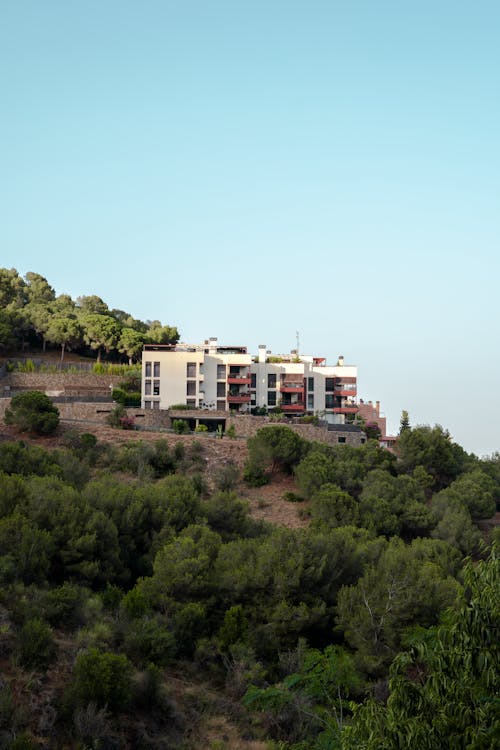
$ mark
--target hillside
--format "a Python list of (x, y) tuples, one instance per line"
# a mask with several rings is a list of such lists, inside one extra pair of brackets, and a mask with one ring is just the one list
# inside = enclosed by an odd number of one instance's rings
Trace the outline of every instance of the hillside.
[[(220, 750), (323, 750), (354, 749), (365, 731), (362, 717), (372, 709), (385, 716), (385, 702), (395, 688), (389, 681), (389, 668), (414, 633), (424, 633), (427, 645), (444, 611), (468, 606), (463, 587), (467, 556), (473, 556), (479, 572), (492, 551), (482, 541), (494, 542), (495, 505), (500, 499), (499, 461), (480, 461), (453, 443), (441, 428), (413, 428), (403, 434), (398, 458), (371, 441), (360, 447), (311, 442), (283, 424), (266, 425), (249, 439), (113, 429), (101, 423), (63, 420), (52, 437), (35, 437), (6, 424), (0, 427), (0, 666), (0, 747), (15, 748), (189, 750), (205, 747)], [(464, 735), (461, 716), (468, 715), (468, 733), (490, 731), (493, 722), (482, 701), (496, 683), (478, 677), (458, 681), (473, 687), (460, 695), (467, 707), (450, 721), (449, 736)], [(494, 562), (487, 563), (478, 594), (486, 603), (495, 584)], [(490, 605), (482, 611), (481, 637), (490, 638)], [(465, 748), (443, 743), (443, 735), (429, 750)], [(377, 697), (375, 709), (366, 697)]]

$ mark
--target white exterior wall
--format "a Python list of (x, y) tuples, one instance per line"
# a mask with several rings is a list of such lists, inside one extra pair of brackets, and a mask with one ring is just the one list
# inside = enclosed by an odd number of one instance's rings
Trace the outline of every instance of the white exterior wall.
[[(281, 376), (285, 374), (299, 375), (305, 379), (304, 401), (306, 412), (319, 413), (332, 423), (345, 423), (344, 414), (334, 414), (333, 409), (325, 410), (326, 378), (357, 378), (357, 367), (348, 365), (322, 366), (313, 364), (313, 357), (305, 357), (299, 362), (265, 362), (266, 347), (259, 347), (259, 362), (252, 362), (251, 354), (218, 352), (215, 340), (211, 340), (210, 345), (197, 347), (195, 351), (173, 350), (147, 350), (143, 351), (142, 380), (142, 407), (146, 409), (146, 402), (153, 408), (167, 409), (175, 404), (186, 404), (188, 399), (193, 400), (196, 406), (203, 406), (209, 409), (215, 409), (218, 402), (224, 401), (224, 408), (228, 410), (227, 393), (229, 387), (227, 381), (230, 366), (234, 365), (248, 368), (248, 373), (255, 374), (255, 406), (268, 407), (268, 391), (275, 390), (268, 387), (268, 374), (276, 375), (276, 407), (280, 401), (280, 386)], [(196, 363), (196, 389), (194, 394), (187, 395), (187, 363)], [(308, 409), (308, 381), (309, 377), (314, 377), (314, 407)], [(225, 365), (225, 376), (223, 380), (217, 378), (218, 365)], [(154, 378), (154, 362), (160, 365), (160, 378)], [(224, 383), (223, 394), (217, 396), (217, 383)], [(151, 366), (151, 378), (146, 378), (146, 366), (149, 362)], [(146, 379), (151, 381), (151, 394), (146, 394)], [(159, 395), (154, 395), (153, 388), (155, 381), (159, 383)], [(243, 391), (251, 390), (242, 384)], [(244, 410), (247, 405), (240, 405)]]
[[(195, 398), (198, 406), (200, 386), (200, 367), (203, 363), (204, 352), (180, 352), (155, 350), (143, 352), (142, 371), (142, 407), (145, 408), (145, 401), (159, 402), (159, 409), (168, 409), (171, 405), (180, 404), (186, 404), (188, 398)], [(145, 383), (151, 378), (146, 378), (146, 365), (150, 361), (152, 370), (154, 373), (154, 363), (158, 362), (160, 366), (160, 397), (146, 394)], [(196, 362), (196, 395), (187, 397), (187, 363)], [(157, 380), (152, 376), (151, 381)]]
[[(145, 350), (142, 356), (142, 408), (146, 408), (145, 401), (158, 403), (160, 409), (166, 409), (176, 404), (186, 404), (188, 399), (194, 399), (196, 407), (202, 403), (206, 404), (207, 408), (215, 409), (217, 401), (226, 400), (227, 390), (227, 377), (230, 365), (250, 366), (252, 357), (248, 354), (207, 354), (203, 351), (177, 351)], [(194, 395), (187, 395), (187, 363), (196, 363), (196, 391)], [(217, 397), (217, 365), (224, 365), (226, 369), (224, 379), (218, 382), (224, 382), (224, 396)], [(159, 380), (160, 390), (159, 396), (146, 394), (146, 380), (151, 381), (153, 391), (153, 383)], [(160, 378), (154, 378), (153, 374), (155, 361), (160, 367)], [(146, 377), (146, 364), (151, 363), (151, 377)]]

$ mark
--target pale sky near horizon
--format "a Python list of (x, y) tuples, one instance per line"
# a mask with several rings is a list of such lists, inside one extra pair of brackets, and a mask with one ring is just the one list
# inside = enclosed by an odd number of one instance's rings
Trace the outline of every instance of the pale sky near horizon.
[(411, 424), (442, 424), (464, 448), (483, 456), (500, 449), (500, 356), (498, 342), (500, 247), (500, 4), (496, 2), (372, 0), (331, 1), (113, 0), (0, 0), (0, 266), (43, 274), (59, 293), (100, 295), (110, 306), (179, 327), (183, 341), (198, 342), (215, 335), (223, 343), (247, 344), (253, 353), (261, 342), (277, 353), (293, 350), (299, 330), (301, 352), (359, 365), (359, 396), (380, 401), (391, 431), (397, 431), (402, 408), (409, 411)]

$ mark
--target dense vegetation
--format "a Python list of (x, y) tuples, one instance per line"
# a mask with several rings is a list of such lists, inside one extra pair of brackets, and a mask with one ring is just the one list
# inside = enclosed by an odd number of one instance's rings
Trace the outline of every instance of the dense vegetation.
[[(264, 427), (249, 443), (248, 479), (292, 472), (311, 517), (307, 529), (280, 529), (251, 519), (247, 505), (233, 490), (239, 478), (233, 465), (220, 472), (210, 493), (207, 489), (202, 439), (183, 444), (129, 442), (120, 447), (98, 443), (92, 434), (65, 433), (65, 446), (53, 451), (16, 441), (0, 444), (0, 656), (4, 668), (0, 691), (0, 748), (200, 748), (200, 728), (211, 712), (228, 714), (248, 737), (262, 738), (279, 750), (334, 750), (338, 748), (493, 748), (498, 667), (494, 630), (498, 609), (498, 562), (476, 524), (494, 513), (500, 497), (500, 456), (483, 461), (464, 452), (440, 427), (404, 429), (397, 458), (371, 441), (359, 448), (328, 446), (303, 440), (282, 425)], [(207, 693), (175, 690), (179, 676), (189, 684), (208, 685)]]
[(62, 361), (66, 350), (72, 350), (82, 354), (96, 356), (99, 363), (104, 352), (108, 358), (119, 361), (125, 357), (129, 364), (139, 359), (144, 343), (163, 344), (177, 343), (179, 336), (177, 328), (162, 324), (157, 320), (143, 322), (134, 318), (127, 312), (117, 309), (110, 309), (102, 299), (95, 295), (81, 296), (75, 301), (67, 294), (56, 295), (54, 290), (43, 276), (29, 271), (23, 279), (15, 269), (0, 268), (0, 352), (7, 353), (23, 349), (27, 346), (45, 349), (47, 345), (60, 348)]

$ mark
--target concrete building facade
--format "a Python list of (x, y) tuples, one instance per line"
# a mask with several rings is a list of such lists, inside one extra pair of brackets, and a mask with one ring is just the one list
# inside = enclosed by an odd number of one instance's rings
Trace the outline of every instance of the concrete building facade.
[(274, 355), (263, 345), (259, 347), (258, 356), (252, 357), (244, 346), (221, 346), (215, 337), (199, 345), (178, 344), (174, 346), (148, 345), (144, 347), (142, 361), (142, 408), (147, 409), (167, 409), (178, 406), (239, 413), (263, 412), (278, 409), (289, 416), (318, 415), (330, 424), (343, 424), (351, 422), (357, 413), (357, 367), (344, 364), (343, 357), (339, 357), (335, 366), (327, 366), (325, 358), (300, 355), (296, 352), (286, 355)]

